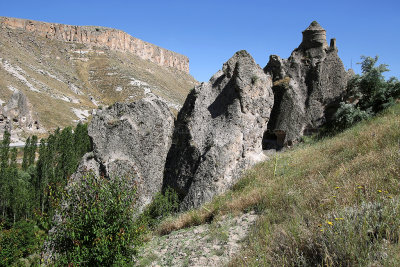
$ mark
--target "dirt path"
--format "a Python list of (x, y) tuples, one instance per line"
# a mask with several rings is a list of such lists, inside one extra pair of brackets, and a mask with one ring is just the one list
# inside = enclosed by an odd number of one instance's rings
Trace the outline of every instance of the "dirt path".
[(251, 226), (256, 220), (258, 216), (253, 213), (248, 213), (234, 218), (226, 216), (219, 221), (173, 232), (168, 235), (160, 237), (155, 237), (142, 248), (140, 255), (142, 255), (136, 266), (221, 266), (227, 263), (240, 250), (242, 241), (247, 235)]

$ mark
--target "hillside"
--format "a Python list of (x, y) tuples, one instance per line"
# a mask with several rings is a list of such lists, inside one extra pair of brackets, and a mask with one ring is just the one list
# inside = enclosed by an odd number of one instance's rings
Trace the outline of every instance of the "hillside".
[[(319, 141), (309, 140), (293, 149), (278, 154), (270, 160), (260, 163), (246, 173), (231, 190), (199, 208), (164, 220), (154, 232), (151, 240), (142, 252), (141, 265), (146, 266), (166, 266), (173, 258), (175, 267), (207, 262), (221, 264), (228, 261), (227, 256), (233, 251), (239, 251), (235, 246), (242, 245), (240, 251), (229, 264), (233, 266), (399, 266), (399, 233), (400, 221), (399, 217), (400, 137), (400, 103), (376, 117), (361, 123), (336, 136)], [(256, 212), (258, 218), (247, 238), (242, 241), (231, 236), (237, 231), (231, 226), (229, 218), (244, 214), (238, 217), (236, 225), (240, 225), (246, 232), (249, 223), (244, 223), (239, 219), (245, 216), (252, 216), (249, 211)], [(174, 244), (174, 250), (162, 250), (170, 244)], [(206, 248), (196, 252), (193, 246)], [(174, 243), (181, 238), (181, 242)]]
[[(137, 39), (121, 31), (102, 27), (88, 26), (74, 26), (1, 17), (0, 22), (0, 94), (1, 104), (6, 105), (13, 93), (18, 90), (24, 94), (32, 107), (34, 116), (40, 126), (39, 132), (43, 132), (73, 124), (79, 120), (84, 121), (91, 115), (93, 109), (103, 106), (107, 106), (117, 101), (131, 102), (150, 94), (158, 95), (166, 100), (171, 109), (179, 110), (188, 92), (197, 82), (189, 73), (188, 59), (184, 56)], [(18, 123), (13, 121), (14, 128), (18, 128)]]

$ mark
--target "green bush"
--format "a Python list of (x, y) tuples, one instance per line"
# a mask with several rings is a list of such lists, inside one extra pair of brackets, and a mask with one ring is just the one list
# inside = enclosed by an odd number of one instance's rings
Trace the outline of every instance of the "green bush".
[(177, 193), (171, 188), (167, 188), (164, 193), (157, 193), (154, 198), (151, 204), (148, 205), (138, 220), (144, 225), (151, 228), (158, 224), (162, 219), (178, 211), (179, 203), (179, 198)]
[(117, 177), (110, 179), (89, 175), (69, 184), (63, 195), (61, 208), (58, 210), (59, 222), (56, 226), (54, 231), (49, 234), (50, 243), (54, 246), (57, 264), (66, 265), (105, 266), (128, 264), (132, 264), (132, 260), (141, 242), (140, 237), (143, 230), (134, 221), (132, 217), (134, 213), (133, 206), (136, 200), (136, 194), (135, 187), (126, 179)]
[(371, 117), (371, 112), (363, 110), (362, 110), (357, 106), (353, 104), (349, 104), (342, 102), (341, 104), (340, 102), (340, 107), (334, 115), (335, 127), (335, 129), (339, 130), (348, 128), (356, 123), (368, 118)]
[(340, 107), (334, 115), (328, 130), (334, 130), (339, 131), (347, 128), (362, 120), (372, 116), (395, 103), (396, 99), (400, 98), (400, 83), (397, 79), (393, 77), (386, 81), (383, 73), (388, 71), (387, 64), (380, 64), (379, 66), (375, 66), (378, 59), (378, 55), (374, 58), (371, 57), (361, 56), (362, 61), (361, 63), (362, 75), (355, 75), (348, 83), (347, 88), (347, 92), (345, 97), (346, 101), (340, 103)]
[(26, 257), (34, 253), (41, 246), (43, 237), (43, 233), (40, 232), (34, 223), (26, 221), (20, 221), (15, 224), (11, 229), (2, 229), (0, 233), (0, 266), (9, 266), (16, 262), (18, 259)]

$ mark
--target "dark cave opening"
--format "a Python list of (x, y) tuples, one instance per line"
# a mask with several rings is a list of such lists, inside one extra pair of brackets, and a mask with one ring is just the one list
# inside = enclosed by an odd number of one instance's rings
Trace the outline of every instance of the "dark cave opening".
[(265, 150), (269, 150), (273, 149), (277, 151), (281, 150), (284, 146), (285, 142), (286, 132), (281, 130), (277, 130), (271, 131), (272, 130), (268, 130), (264, 132), (262, 140), (262, 149)]

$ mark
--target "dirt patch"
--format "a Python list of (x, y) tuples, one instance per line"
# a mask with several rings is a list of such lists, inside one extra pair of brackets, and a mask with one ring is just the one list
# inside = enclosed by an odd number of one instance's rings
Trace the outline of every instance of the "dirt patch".
[(206, 224), (173, 232), (168, 235), (160, 237), (158, 236), (154, 237), (140, 251), (138, 262), (135, 266), (221, 266), (227, 263), (241, 248), (242, 241), (248, 234), (251, 227), (259, 216), (251, 212), (237, 217), (225, 216), (218, 221), (215, 221), (210, 224)]

